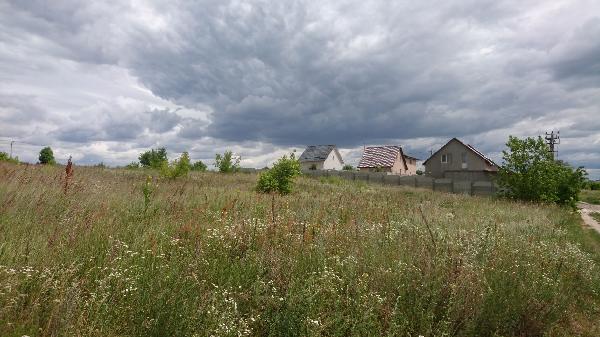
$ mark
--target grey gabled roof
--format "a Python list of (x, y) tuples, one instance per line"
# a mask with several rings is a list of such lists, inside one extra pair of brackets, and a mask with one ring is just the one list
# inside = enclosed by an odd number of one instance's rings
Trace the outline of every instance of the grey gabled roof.
[(326, 160), (329, 155), (331, 151), (335, 151), (341, 161), (341, 156), (337, 150), (336, 145), (311, 145), (306, 148), (299, 158), (299, 162), (305, 162), (322, 161)]
[(439, 152), (449, 144), (453, 141), (457, 141), (457, 142), (473, 152), (474, 153), (479, 157), (484, 160), (487, 164), (491, 166), (498, 167), (498, 165), (489, 158), (469, 144), (466, 144), (455, 137), (456, 138), (453, 138), (449, 141), (443, 146), (434, 153), (423, 163), (424, 165)]

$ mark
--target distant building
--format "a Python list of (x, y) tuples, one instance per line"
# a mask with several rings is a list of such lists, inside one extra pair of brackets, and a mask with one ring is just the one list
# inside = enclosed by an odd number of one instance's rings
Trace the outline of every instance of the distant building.
[(484, 181), (490, 180), (495, 176), (498, 171), (498, 165), (472, 146), (464, 143), (455, 137), (443, 146), (424, 162), (425, 170), (425, 174), (435, 178), (449, 178), (457, 180)]
[(401, 147), (399, 146), (373, 146), (371, 147), (366, 147), (358, 166), (359, 171), (372, 172), (387, 172), (396, 175), (415, 175), (417, 170), (416, 162), (418, 159), (414, 157), (405, 155)]
[(342, 170), (344, 163), (340, 153), (335, 145), (311, 145), (306, 148), (299, 158), (302, 170)]

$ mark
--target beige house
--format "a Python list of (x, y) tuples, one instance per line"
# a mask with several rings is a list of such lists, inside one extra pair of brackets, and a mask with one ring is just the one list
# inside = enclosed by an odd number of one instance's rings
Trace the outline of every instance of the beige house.
[(313, 146), (308, 146), (299, 158), (302, 170), (342, 170), (344, 163), (340, 153), (335, 145), (311, 145)]
[(402, 148), (399, 146), (374, 146), (372, 147), (366, 147), (358, 166), (359, 171), (370, 172), (388, 172), (389, 174), (400, 175), (416, 175), (417, 166), (416, 163), (418, 159), (404, 154)]
[(484, 181), (492, 180), (495, 175), (498, 171), (498, 166), (494, 162), (472, 146), (464, 143), (454, 137), (423, 163), (425, 167), (425, 174), (435, 178), (449, 178), (457, 180)]

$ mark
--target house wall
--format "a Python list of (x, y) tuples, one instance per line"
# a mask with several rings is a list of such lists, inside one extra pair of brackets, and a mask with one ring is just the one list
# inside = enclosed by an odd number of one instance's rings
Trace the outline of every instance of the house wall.
[(322, 164), (323, 169), (328, 170), (342, 170), (343, 166), (343, 163), (341, 158), (337, 155), (335, 150), (333, 150)]
[(311, 170), (311, 166), (314, 164), (315, 165), (317, 170), (322, 170), (323, 168), (323, 161), (304, 161), (300, 163), (302, 171), (303, 170)]
[[(451, 140), (444, 148), (428, 160), (425, 166), (425, 173), (434, 178), (444, 178), (447, 171), (459, 172), (464, 171), (481, 171), (493, 169), (493, 167), (489, 165), (480, 157), (467, 148), (459, 142), (455, 140)], [(444, 154), (450, 155), (448, 158), (448, 163), (442, 163), (441, 160)], [(462, 153), (466, 154), (466, 167), (463, 167), (462, 157)]]
[(322, 161), (304, 161), (300, 163), (302, 170), (310, 170), (311, 166), (314, 164), (317, 170), (343, 170), (343, 163), (340, 157), (335, 154), (335, 151), (331, 151), (327, 158)]
[(404, 175), (416, 175), (417, 165), (416, 160), (414, 159), (406, 158), (406, 162), (408, 169), (407, 171), (406, 169)]

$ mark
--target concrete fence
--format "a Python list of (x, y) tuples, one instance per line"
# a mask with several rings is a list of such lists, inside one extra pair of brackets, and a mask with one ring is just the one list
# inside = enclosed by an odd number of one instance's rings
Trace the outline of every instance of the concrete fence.
[(498, 188), (493, 182), (485, 181), (471, 181), (450, 179), (446, 178), (442, 179), (437, 179), (426, 176), (407, 176), (389, 175), (385, 173), (378, 173), (351, 171), (334, 171), (312, 170), (302, 171), (305, 176), (313, 177), (317, 178), (322, 177), (339, 177), (345, 179), (394, 186), (405, 186), (421, 188), (450, 193), (484, 196), (489, 196), (493, 195), (497, 192)]

